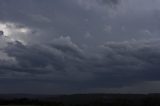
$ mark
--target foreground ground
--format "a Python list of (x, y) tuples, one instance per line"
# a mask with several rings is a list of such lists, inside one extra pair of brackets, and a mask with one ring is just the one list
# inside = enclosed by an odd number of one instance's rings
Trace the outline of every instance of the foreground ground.
[(160, 95), (158, 94), (150, 94), (146, 95), (140, 94), (102, 94), (78, 94), (76, 95), (53, 95), (55, 96), (47, 95), (0, 95), (0, 106), (160, 106)]

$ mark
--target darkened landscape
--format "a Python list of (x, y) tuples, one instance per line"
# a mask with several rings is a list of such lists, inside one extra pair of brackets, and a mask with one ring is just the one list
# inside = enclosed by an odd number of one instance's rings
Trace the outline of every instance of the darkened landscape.
[(66, 95), (27, 95), (18, 94), (16, 95), (0, 95), (1, 99), (0, 100), (0, 105), (13, 106), (17, 105), (36, 106), (160, 106), (160, 94), (84, 94)]
[(160, 106), (160, 0), (0, 0), (0, 106), (82, 106)]

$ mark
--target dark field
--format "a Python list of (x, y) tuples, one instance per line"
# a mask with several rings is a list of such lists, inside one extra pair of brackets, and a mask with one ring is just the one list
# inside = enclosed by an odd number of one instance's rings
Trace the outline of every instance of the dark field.
[(160, 106), (160, 94), (150, 94), (146, 95), (140, 94), (77, 94), (73, 95), (34, 95), (1, 95), (0, 98), (0, 105), (3, 106), (42, 106)]

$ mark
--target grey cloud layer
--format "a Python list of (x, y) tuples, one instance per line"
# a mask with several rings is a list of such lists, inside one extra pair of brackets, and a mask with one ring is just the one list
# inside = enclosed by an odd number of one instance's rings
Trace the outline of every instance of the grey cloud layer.
[[(61, 0), (63, 1), (55, 0), (54, 1), (50, 0), (41, 1), (35, 0), (26, 0), (28, 1), (20, 0), (12, 1), (0, 0), (0, 20), (3, 21), (16, 23), (20, 23), (21, 27), (26, 26), (33, 30), (33, 35), (38, 35), (38, 36), (27, 35), (27, 40), (29, 43), (38, 42), (46, 42), (60, 36), (70, 36), (73, 40), (75, 42), (80, 45), (82, 44), (91, 45), (96, 45), (101, 44), (107, 41), (122, 41), (130, 39), (139, 39), (157, 37), (159, 34), (159, 9), (160, 11), (159, 5), (160, 1), (142, 0), (100, 0)], [(88, 34), (91, 36), (86, 38), (86, 34)], [(112, 5), (116, 6), (116, 8), (112, 8)], [(90, 9), (84, 9), (88, 7)], [(143, 6), (140, 5), (143, 4)], [(103, 6), (106, 5), (108, 6)]]
[[(10, 63), (5, 63), (8, 65), (1, 64), (1, 72), (6, 72), (5, 75), (16, 72), (15, 76), (21, 76), (25, 77), (29, 74), (33, 78), (48, 80), (53, 81), (61, 81), (66, 84), (70, 85), (71, 84), (75, 84), (80, 87), (81, 85), (85, 88), (96, 87), (114, 87), (127, 86), (131, 84), (134, 84), (138, 82), (151, 81), (159, 81), (159, 72), (160, 68), (159, 65), (160, 61), (160, 57), (159, 40), (138, 41), (126, 42), (117, 43), (113, 42), (108, 43), (101, 47), (101, 53), (95, 54), (90, 53), (89, 55), (73, 43), (67, 38), (60, 38), (64, 43), (53, 42), (48, 44), (42, 45), (24, 45), (20, 42), (9, 43), (7, 48), (5, 48), (5, 52), (11, 57), (15, 58), (17, 62), (16, 64), (10, 65)], [(9, 77), (14, 77), (14, 74)]]
[[(1, 0), (0, 3), (0, 20), (3, 21), (7, 22), (20, 23), (20, 27), (25, 26), (30, 27), (28, 28), (33, 29), (33, 33), (38, 35), (39, 36), (34, 36), (28, 35), (26, 40), (30, 43), (37, 42), (45, 42), (58, 36), (71, 36), (74, 41), (79, 44), (83, 43), (86, 44), (91, 44), (95, 45), (100, 43), (101, 41), (105, 39), (106, 41), (106, 34), (107, 34), (104, 30), (105, 24), (107, 24), (106, 20), (102, 19), (106, 17), (106, 15), (105, 15), (110, 8), (103, 10), (105, 9), (98, 9), (104, 4), (102, 0), (81, 0), (82, 4), (84, 4), (85, 5), (80, 5), (78, 1), (80, 0), (67, 0), (69, 1), (63, 0), (62, 1), (56, 0), (53, 1), (51, 0), (40, 1), (36, 0), (30, 0), (26, 1), (18, 0), (16, 2), (12, 1)], [(84, 6), (92, 4), (95, 9), (86, 10)], [(85, 36), (86, 33), (90, 33), (91, 36), (95, 36), (91, 39), (86, 39)], [(104, 3), (109, 5), (112, 4), (116, 4), (113, 2), (117, 0), (107, 0), (107, 1), (109, 1)], [(100, 37), (96, 35), (100, 35), (102, 37)], [(103, 11), (101, 14), (101, 10)]]
[[(159, 82), (160, 58), (160, 40), (150, 40), (152, 39), (159, 39), (159, 19), (160, 15), (159, 1), (145, 0), (18, 0), (14, 1), (8, 0), (0, 0), (0, 80), (2, 82), (1, 89), (4, 85), (8, 88), (13, 88), (7, 86), (15, 86), (15, 89), (20, 86), (26, 86), (27, 80), (31, 84), (35, 84), (35, 87), (46, 86), (47, 89), (55, 88), (52, 86), (59, 86), (53, 90), (62, 89), (67, 91), (71, 87), (71, 93), (74, 88), (78, 91), (82, 89), (110, 88), (115, 87), (119, 90), (119, 87), (125, 87), (140, 82), (155, 81)], [(23, 33), (19, 32), (23, 28), (28, 29), (29, 33)], [(13, 28), (8, 27), (8, 29), (4, 27), (7, 23), (13, 27)], [(12, 33), (9, 37), (4, 37), (5, 33)], [(13, 82), (16, 85), (9, 85)], [(139, 41), (133, 40), (131, 39), (139, 39)], [(12, 38), (16, 41), (11, 41)], [(22, 32), (26, 32), (23, 29)], [(1, 34), (3, 30), (4, 34)], [(144, 40), (142, 39), (149, 39), (149, 40)]]

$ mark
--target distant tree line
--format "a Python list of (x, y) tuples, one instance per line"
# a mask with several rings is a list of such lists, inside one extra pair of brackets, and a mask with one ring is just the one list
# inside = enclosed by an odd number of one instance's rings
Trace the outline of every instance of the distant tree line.
[(0, 105), (23, 105), (40, 106), (160, 106), (160, 95), (122, 95), (118, 94), (120, 95), (74, 95), (64, 96), (52, 97), (41, 99), (31, 99), (27, 98), (13, 99), (0, 99)]

